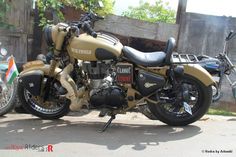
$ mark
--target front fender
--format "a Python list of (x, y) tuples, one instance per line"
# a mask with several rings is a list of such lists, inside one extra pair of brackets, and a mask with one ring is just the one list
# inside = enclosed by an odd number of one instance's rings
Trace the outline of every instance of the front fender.
[(184, 73), (194, 77), (201, 81), (204, 85), (209, 86), (215, 84), (215, 82), (210, 74), (203, 68), (200, 65), (196, 64), (186, 64), (188, 65), (184, 65)]
[(56, 68), (54, 72), (54, 75), (49, 75), (50, 67), (50, 65), (45, 64), (41, 61), (31, 61), (33, 62), (29, 62), (22, 66), (24, 70), (20, 73), (19, 78), (20, 78), (29, 72), (43, 71), (42, 72), (44, 73), (41, 75), (55, 76), (55, 77), (67, 91), (66, 98), (68, 98), (70, 101), (70, 107), (73, 111), (74, 110), (81, 108), (83, 100), (80, 98), (84, 95), (85, 89), (86, 88), (80, 88), (80, 90), (78, 93), (76, 85), (73, 79), (69, 75), (73, 69), (73, 65), (72, 64), (68, 64), (63, 70), (59, 68)]
[[(31, 94), (35, 96), (39, 96), (41, 92), (41, 88), (44, 75), (48, 75), (50, 66), (43, 63), (44, 62), (38, 61), (31, 61), (33, 62), (29, 62), (23, 65), (23, 70), (19, 75), (19, 84), (23, 84), (21, 85), (25, 87), (24, 88), (28, 90)], [(55, 74), (60, 72), (61, 71), (59, 68), (54, 71), (56, 71)], [(60, 79), (56, 78), (57, 79), (59, 80)]]
[[(43, 71), (44, 75), (49, 75), (50, 65), (46, 64), (45, 65), (42, 61), (36, 60), (38, 61), (32, 61), (27, 63), (23, 65), (23, 70), (19, 75), (19, 77), (24, 74), (30, 71), (40, 70)], [(54, 72), (54, 75), (56, 75), (62, 71), (62, 69), (58, 68), (56, 68)]]

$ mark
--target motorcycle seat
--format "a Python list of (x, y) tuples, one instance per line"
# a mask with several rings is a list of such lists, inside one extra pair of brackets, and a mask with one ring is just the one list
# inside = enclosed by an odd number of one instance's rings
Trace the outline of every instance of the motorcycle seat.
[(173, 50), (175, 46), (175, 39), (173, 38), (169, 38), (169, 41), (168, 39), (167, 43), (164, 53), (163, 51), (151, 52), (142, 52), (130, 47), (126, 46), (123, 47), (123, 52), (125, 57), (136, 64), (148, 67), (152, 67), (159, 66), (167, 65), (171, 64), (171, 58)]
[(161, 66), (164, 62), (166, 57), (166, 53), (161, 51), (157, 52), (142, 52), (130, 47), (126, 46), (123, 47), (124, 56), (131, 61), (138, 65), (147, 66), (145, 67), (150, 67)]

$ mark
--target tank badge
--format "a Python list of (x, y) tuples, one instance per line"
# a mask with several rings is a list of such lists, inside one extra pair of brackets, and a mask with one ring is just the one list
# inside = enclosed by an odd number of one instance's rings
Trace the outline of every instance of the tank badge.
[(90, 50), (85, 50), (72, 48), (71, 50), (76, 53), (82, 54), (91, 55), (92, 53), (92, 51)]
[(154, 83), (150, 83), (148, 82), (144, 84), (145, 88), (149, 88), (158, 84)]

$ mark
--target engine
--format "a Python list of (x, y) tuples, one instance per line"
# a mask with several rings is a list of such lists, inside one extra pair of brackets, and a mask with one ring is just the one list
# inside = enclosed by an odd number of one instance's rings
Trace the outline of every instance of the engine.
[(90, 87), (90, 94), (89, 92), (90, 100), (90, 105), (91, 105), (96, 108), (112, 108), (116, 109), (122, 107), (122, 106), (127, 104), (126, 98), (126, 94), (120, 86), (115, 85), (114, 80), (114, 76), (112, 76), (112, 72), (111, 63), (99, 62), (84, 62), (83, 65), (83, 71), (87, 73), (90, 83), (89, 81)]
[(97, 89), (99, 90), (93, 89), (90, 93), (90, 104), (95, 107), (98, 108), (112, 108), (116, 109), (121, 107), (126, 104), (125, 94), (122, 90), (122, 89), (117, 86), (110, 86), (106, 88)]

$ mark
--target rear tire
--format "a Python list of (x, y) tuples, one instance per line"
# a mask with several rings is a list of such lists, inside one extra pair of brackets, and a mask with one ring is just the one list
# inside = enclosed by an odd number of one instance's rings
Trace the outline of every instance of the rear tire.
[[(185, 111), (184, 110), (182, 114), (178, 114), (167, 110), (164, 106), (166, 104), (162, 104), (160, 103), (156, 105), (152, 104), (149, 104), (149, 108), (150, 110), (156, 118), (164, 123), (165, 123), (172, 126), (184, 126), (194, 122), (198, 120), (207, 112), (212, 100), (212, 87), (210, 86), (206, 86), (201, 82), (197, 79), (191, 76), (185, 74), (183, 78), (184, 82), (190, 83), (194, 85), (196, 88), (198, 92), (198, 97), (197, 101), (192, 109), (192, 115), (189, 114)], [(170, 104), (170, 105), (174, 106), (171, 104)]]
[(69, 105), (69, 101), (65, 101), (57, 110), (53, 111), (49, 111), (49, 109), (43, 107), (41, 103), (40, 105), (37, 101), (33, 101), (32, 96), (24, 87), (23, 85), (19, 83), (18, 86), (18, 96), (21, 103), (24, 109), (28, 112), (34, 115), (43, 119), (53, 120), (54, 119), (58, 119), (68, 114), (69, 110), (70, 112)]

